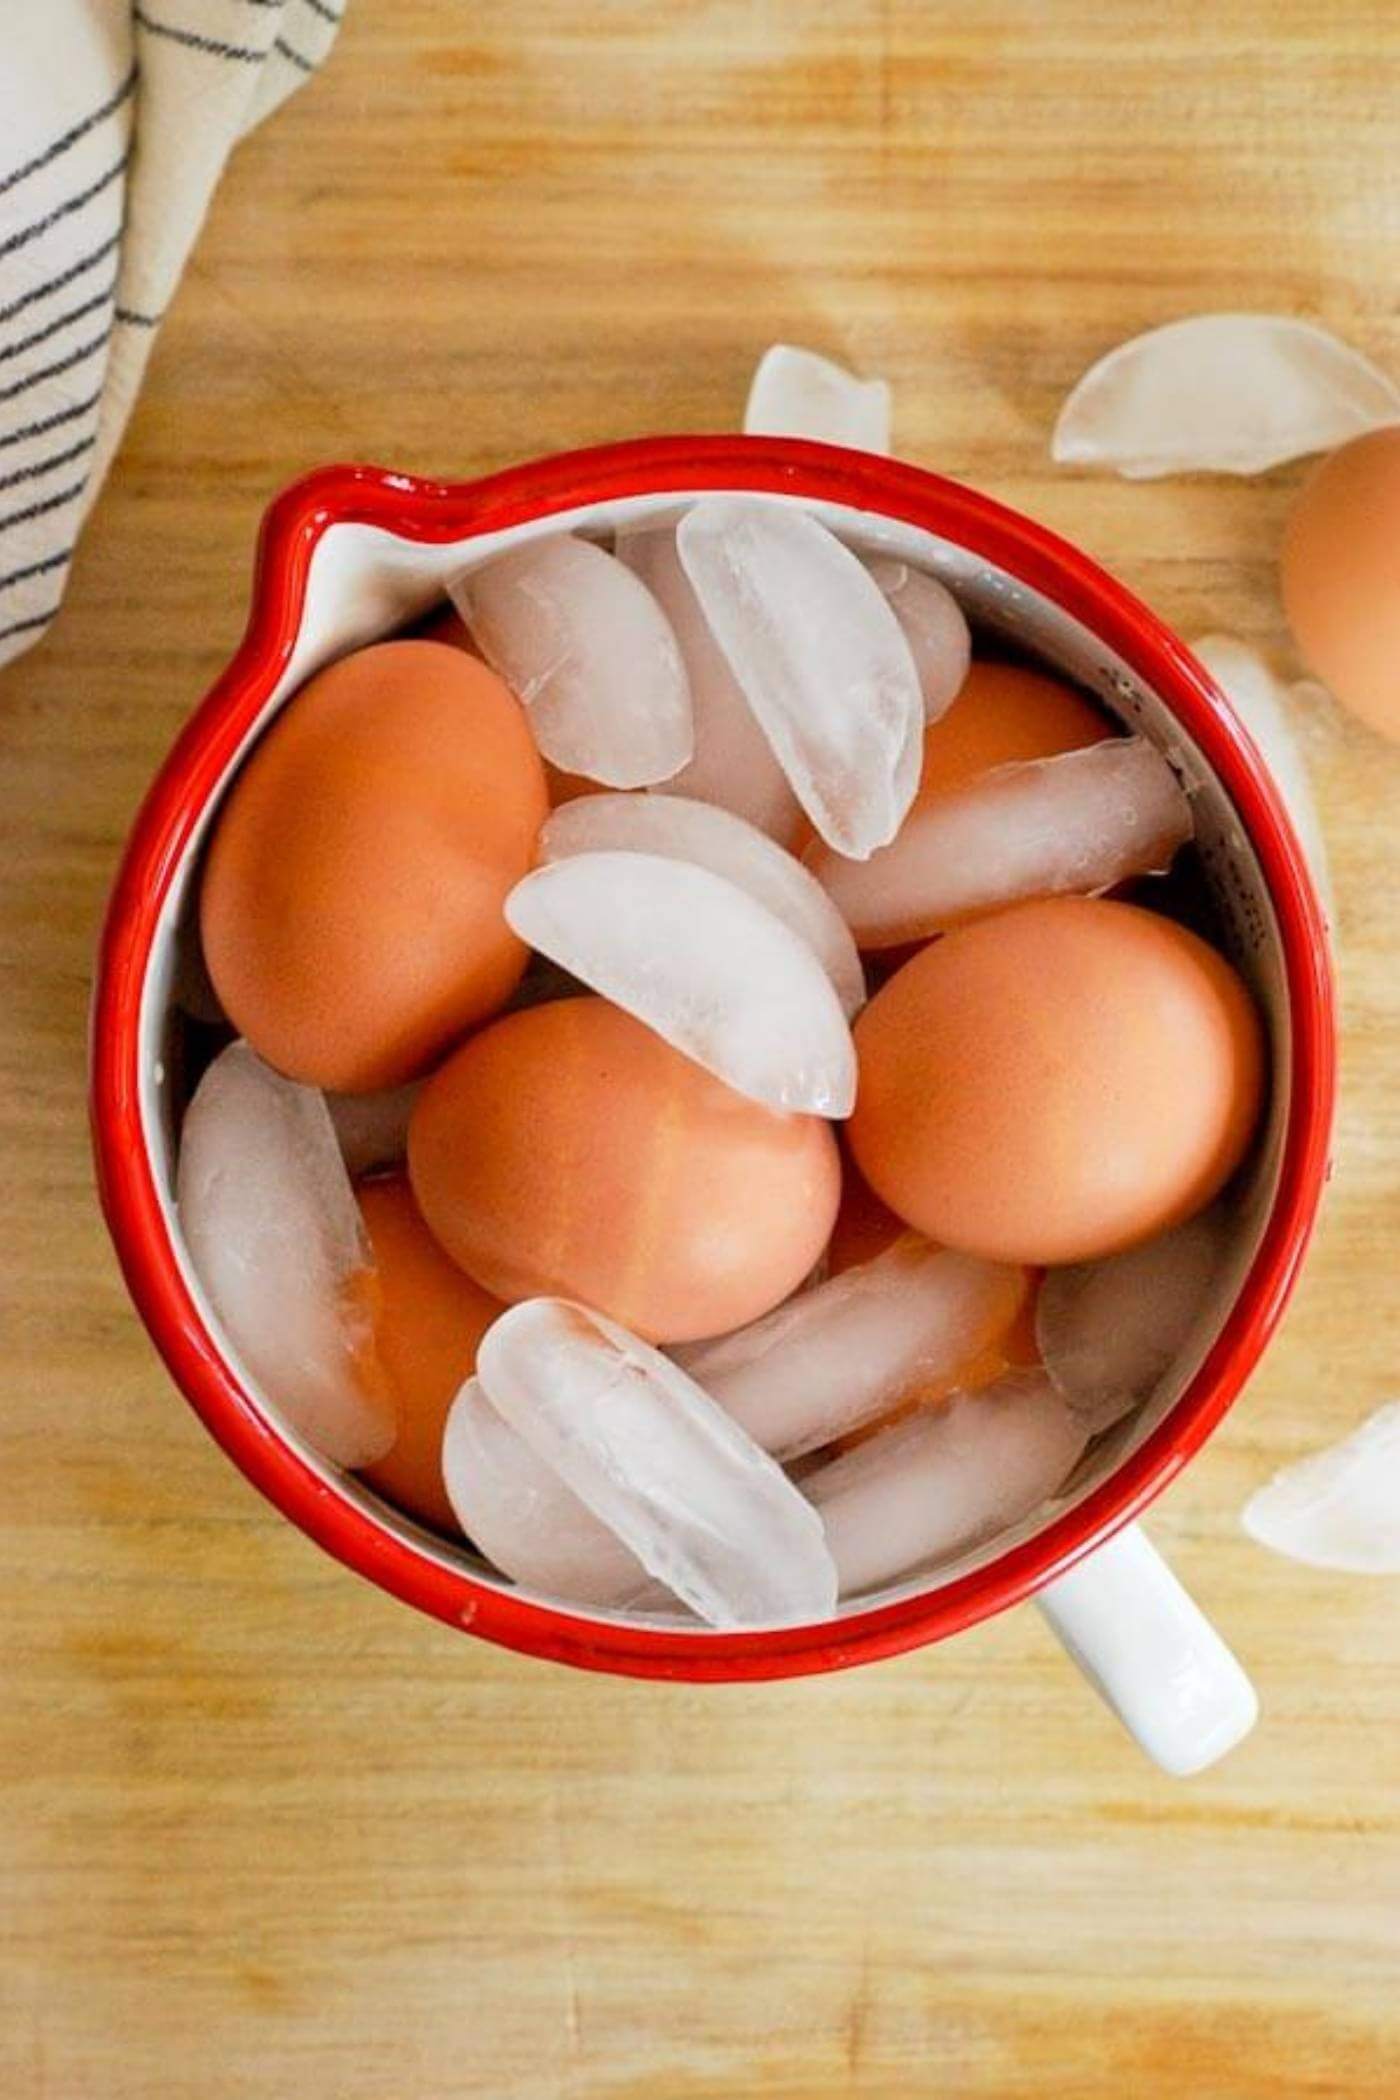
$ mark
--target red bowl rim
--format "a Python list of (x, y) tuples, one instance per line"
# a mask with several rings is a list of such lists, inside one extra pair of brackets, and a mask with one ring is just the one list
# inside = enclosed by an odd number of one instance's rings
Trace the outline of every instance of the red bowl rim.
[[(1301, 850), (1270, 779), (1217, 687), (1169, 628), (1099, 566), (1046, 528), (967, 487), (900, 462), (795, 439), (683, 436), (645, 439), (542, 459), (467, 484), (440, 483), (365, 465), (331, 465), (296, 482), (271, 504), (261, 524), (248, 629), (233, 659), (188, 721), (146, 795), (119, 866), (100, 940), (92, 1008), (90, 1107), (100, 1198), (131, 1294), (174, 1379), (227, 1454), (280, 1511), (333, 1555), (410, 1604), (512, 1649), (599, 1670), (693, 1680), (754, 1680), (838, 1669), (942, 1638), (1018, 1601), (1066, 1570), (1148, 1506), (1219, 1424), (1277, 1326), (1306, 1250), (1327, 1172), (1335, 1086), (1335, 1003), (1326, 926)], [(995, 565), (1076, 617), (1172, 708), (1230, 794), (1257, 856), (1278, 917), (1289, 1005), (1292, 1081), (1277, 1193), (1254, 1260), (1222, 1332), (1176, 1407), (1109, 1479), (1038, 1534), (945, 1585), (818, 1625), (732, 1635), (611, 1623), (502, 1592), (419, 1549), (324, 1480), (267, 1422), (226, 1363), (184, 1284), (171, 1242), (139, 1116), (139, 1005), (161, 909), (194, 827), (290, 659), (301, 622), (312, 556), (329, 527), (356, 522), (425, 544), (455, 541), (605, 500), (716, 489), (774, 492), (849, 506), (925, 528)]]

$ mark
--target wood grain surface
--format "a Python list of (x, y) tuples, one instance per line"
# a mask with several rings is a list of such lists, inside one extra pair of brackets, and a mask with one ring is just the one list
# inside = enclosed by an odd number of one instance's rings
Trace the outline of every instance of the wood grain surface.
[(123, 833), (153, 766), (240, 633), (255, 523), (271, 491), (314, 462), (359, 457), (455, 477), (581, 441), (734, 425), (755, 355), (774, 337), (812, 343), (893, 381), (899, 449), (1035, 512), (1103, 558), (1187, 634), (1224, 626), (1282, 652), (1273, 548), (1298, 473), (1135, 486), (1051, 470), (1046, 437), (1067, 386), (1104, 347), (1145, 325), (1202, 308), (1280, 308), (1319, 318), (1400, 373), (1400, 15), (1389, 1), (1102, 1), (749, 0), (355, 0), (328, 70), (238, 153), (156, 352), (149, 382), (52, 637), (0, 680), (4, 1381), (0, 1542), (0, 2089), (8, 2100), (593, 2100), (951, 2096), (1237, 2100), (1400, 2091), (1400, 1634), (1396, 1584), (1327, 1576), (1276, 1561), (1240, 1535), (1241, 1501), (1275, 1465), (1341, 1433), (1396, 1389), (1400, 1347), (1400, 754), (1340, 721), (1318, 727), (1315, 772), (1339, 890), (1346, 1043), (1337, 1173), (1320, 1239), (1284, 1335), (1218, 1437), (1156, 1511), (1151, 1528), (1258, 1676), (1263, 1724), (1228, 1763), (1185, 1786), (1156, 1776), (1079, 1686), (1032, 1614), (1009, 1615), (942, 1648), (828, 1681), (728, 1689), (650, 1687), (573, 1675), (451, 1636), (326, 1561), (244, 1485), (175, 1395), (128, 1307), (92, 1199), (83, 1105), (85, 998), (96, 919)]

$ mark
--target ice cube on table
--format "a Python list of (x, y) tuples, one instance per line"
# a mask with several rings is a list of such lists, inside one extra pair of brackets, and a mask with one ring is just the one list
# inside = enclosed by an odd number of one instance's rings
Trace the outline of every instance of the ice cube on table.
[(1119, 737), (1053, 757), (998, 767), (965, 789), (934, 797), (914, 811), (894, 843), (861, 862), (827, 851), (813, 855), (809, 864), (842, 913), (861, 947), (881, 948), (927, 937), (961, 917), (1028, 898), (1070, 893), (1097, 894), (1132, 876), (1164, 871), (1194, 829), (1189, 800), (1163, 756), (1143, 737)]
[(361, 1094), (328, 1093), (325, 1097), (347, 1171), (354, 1177), (401, 1162), (406, 1158), (408, 1121), (422, 1082), (414, 1081), (399, 1087)]
[(1027, 1287), (1022, 1270), (937, 1248), (911, 1233), (877, 1257), (813, 1287), (736, 1333), (673, 1351), (690, 1375), (762, 1446), (783, 1461), (809, 1453), (880, 1417), (920, 1384), (953, 1379), (1010, 1325)]
[(737, 1091), (776, 1109), (843, 1118), (854, 1105), (857, 1066), (850, 1031), (832, 984), (810, 946), (744, 889), (708, 869), (648, 852), (583, 852), (531, 872), (508, 894), (504, 915), (519, 937), (636, 1018)]
[(514, 1581), (584, 1607), (622, 1609), (650, 1596), (655, 1587), (634, 1554), (600, 1521), (490, 1403), (476, 1377), (461, 1388), (446, 1418), (442, 1451), (443, 1477), (448, 1499), (465, 1533), (485, 1556)]
[(373, 1347), (373, 1260), (325, 1098), (316, 1089), (283, 1079), (240, 1039), (212, 1062), (195, 1091), (182, 1125), (175, 1187), (180, 1224), (193, 1269), (234, 1349), (267, 1401), (324, 1457), (347, 1468), (370, 1464), (387, 1453), (397, 1433), (394, 1408)]
[(971, 633), (965, 614), (953, 593), (934, 576), (889, 557), (869, 556), (864, 564), (889, 602), (909, 646), (919, 678), (926, 722), (937, 721), (947, 710), (966, 681), (971, 659)]
[(1132, 479), (1195, 471), (1253, 474), (1314, 451), (1329, 450), (1372, 429), (1400, 421), (1400, 388), (1366, 359), (1317, 325), (1290, 317), (1256, 313), (1211, 313), (1175, 321), (1125, 342), (1100, 359), (1073, 389), (1056, 424), (1051, 451), (1057, 462), (1105, 465)]
[(1036, 1308), (1036, 1344), (1048, 1375), (1092, 1434), (1100, 1433), (1150, 1397), (1199, 1331), (1227, 1250), (1227, 1222), (1223, 1206), (1216, 1205), (1140, 1246), (1101, 1261), (1050, 1268), (1042, 1285)]
[(677, 643), (660, 605), (630, 568), (596, 545), (569, 534), (558, 534), (519, 546), (451, 579), (449, 591), (482, 652), (523, 703), (539, 750), (556, 766), (618, 788), (665, 781), (692, 757), (693, 737), (688, 683)]
[(1257, 1541), (1290, 1558), (1315, 1567), (1373, 1575), (1400, 1574), (1400, 1403), (1389, 1403), (1338, 1444), (1283, 1469), (1246, 1504), (1242, 1520), (1245, 1531)]
[(537, 859), (546, 864), (591, 851), (639, 851), (688, 862), (729, 880), (778, 918), (812, 949), (830, 980), (848, 1019), (865, 1002), (865, 975), (851, 933), (819, 882), (789, 853), (744, 819), (705, 802), (682, 797), (602, 793), (562, 805), (546, 822), (539, 836)]
[(678, 1366), (609, 1319), (565, 1300), (534, 1298), (512, 1307), (487, 1331), (478, 1354), (477, 1375), (491, 1403), (532, 1449), (657, 1578), (713, 1626), (732, 1627), (811, 1622), (828, 1616), (835, 1602), (836, 1577), (818, 1517), (781, 1470)]
[(825, 840), (844, 854), (860, 859), (893, 838), (915, 795), (922, 763), (923, 701), (913, 655), (887, 598), (856, 556), (811, 514), (774, 499), (718, 496), (700, 499), (678, 526), (678, 552), (706, 618), (804, 808)]
[(726, 808), (784, 844), (792, 844), (802, 822), (801, 808), (790, 784), (714, 637), (679, 559), (674, 525), (626, 527), (617, 535), (616, 552), (650, 590), (664, 612), (677, 639), (689, 683), (693, 722), (693, 756), (685, 766), (653, 790), (660, 795), (678, 794)]
[(821, 1515), (844, 1597), (952, 1559), (1024, 1519), (1062, 1486), (1087, 1444), (1087, 1430), (1042, 1373), (1019, 1373), (975, 1393), (959, 1393), (944, 1404), (914, 1413), (802, 1478), (803, 1491)]
[(890, 453), (891, 396), (888, 384), (881, 380), (863, 380), (843, 366), (809, 350), (779, 342), (766, 349), (753, 375), (742, 425), (746, 434), (796, 436), (883, 454)]

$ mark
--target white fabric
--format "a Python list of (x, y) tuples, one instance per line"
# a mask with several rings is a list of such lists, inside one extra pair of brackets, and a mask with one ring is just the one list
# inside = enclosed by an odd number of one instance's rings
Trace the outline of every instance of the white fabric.
[(0, 664), (37, 640), (59, 605), (74, 543), (121, 437), (159, 325), (231, 147), (318, 67), (334, 42), (345, 0), (6, 0), (0, 12)]

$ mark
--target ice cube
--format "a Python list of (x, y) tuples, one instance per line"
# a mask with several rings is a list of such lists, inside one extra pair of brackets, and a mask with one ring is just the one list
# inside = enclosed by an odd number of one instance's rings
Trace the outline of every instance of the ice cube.
[(811, 1452), (874, 1420), (920, 1384), (955, 1377), (1011, 1324), (1025, 1288), (1024, 1271), (934, 1247), (910, 1233), (879, 1256), (799, 1295), (735, 1334), (673, 1351), (692, 1377), (763, 1447), (784, 1461)]
[(1060, 412), (1051, 447), (1057, 462), (1105, 465), (1132, 479), (1199, 471), (1253, 474), (1310, 452), (1329, 450), (1371, 429), (1400, 421), (1400, 390), (1370, 362), (1318, 326), (1286, 316), (1226, 313), (1194, 316), (1134, 337), (1099, 360), (1077, 384)]
[(536, 857), (545, 864), (590, 851), (638, 851), (689, 862), (727, 879), (749, 894), (809, 945), (825, 970), (849, 1019), (865, 1001), (864, 972), (850, 931), (820, 884), (794, 857), (742, 818), (705, 802), (682, 797), (606, 793), (577, 800), (556, 810), (541, 830)]
[(1390, 1403), (1376, 1412), (1340, 1443), (1284, 1469), (1250, 1499), (1243, 1513), (1243, 1527), (1252, 1538), (1288, 1557), (1316, 1567), (1366, 1574), (1400, 1574), (1400, 1403)]
[(572, 1603), (598, 1608), (626, 1608), (654, 1587), (634, 1554), (595, 1516), (501, 1416), (472, 1377), (454, 1399), (445, 1424), (442, 1453), (443, 1478), (449, 1501), (463, 1529), (484, 1555), (513, 1580)]
[(678, 556), (674, 526), (640, 526), (618, 532), (617, 553), (655, 596), (675, 633), (687, 674), (692, 702), (694, 751), (690, 762), (654, 790), (661, 795), (679, 794), (727, 808), (782, 843), (792, 844), (802, 820), (800, 806), (787, 778), (713, 636)]
[(533, 1299), (514, 1306), (497, 1320), (482, 1341), (476, 1371), (489, 1400), (530, 1447), (634, 1553), (646, 1569), (712, 1625), (732, 1627), (815, 1621), (830, 1615), (836, 1592), (835, 1572), (817, 1516), (776, 1464), (675, 1364), (606, 1317), (562, 1300)]
[(809, 945), (745, 891), (705, 867), (641, 852), (588, 852), (536, 869), (506, 897), (505, 918), (519, 936), (738, 1091), (773, 1108), (843, 1118), (854, 1106), (856, 1067), (850, 1031), (830, 981)]
[(958, 1394), (943, 1405), (916, 1412), (803, 1478), (803, 1492), (819, 1511), (838, 1571), (841, 1596), (883, 1584), (964, 1553), (1029, 1515), (1064, 1483), (1087, 1443), (1086, 1429), (1042, 1374), (1020, 1373), (975, 1393)]
[(890, 557), (870, 556), (864, 564), (888, 600), (910, 648), (920, 682), (926, 723), (936, 721), (945, 713), (965, 682), (971, 659), (971, 632), (957, 597), (935, 577)]
[(1197, 1335), (1226, 1251), (1227, 1229), (1223, 1208), (1215, 1206), (1145, 1244), (1101, 1261), (1050, 1269), (1037, 1300), (1036, 1331), (1038, 1349), (1048, 1374), (1092, 1434), (1100, 1433), (1150, 1396)]
[(891, 394), (886, 381), (860, 379), (849, 370), (812, 351), (779, 342), (765, 351), (753, 375), (742, 426), (747, 434), (796, 436), (883, 454), (890, 452)]
[(400, 1087), (362, 1094), (329, 1094), (325, 1097), (347, 1171), (353, 1177), (403, 1161), (406, 1156), (408, 1121), (422, 1082), (414, 1081)]
[(205, 1071), (183, 1120), (177, 1171), (177, 1207), (190, 1262), (219, 1322), (262, 1395), (321, 1455), (347, 1468), (366, 1465), (385, 1455), (395, 1438), (395, 1412), (373, 1348), (373, 1261), (326, 1102), (318, 1091), (280, 1077), (241, 1040), (227, 1047)]
[(693, 746), (689, 690), (679, 648), (661, 608), (631, 569), (592, 543), (562, 534), (532, 541), (453, 578), (448, 589), (484, 654), (524, 704), (537, 745), (556, 766), (617, 787), (633, 787), (668, 779), (689, 761)]
[(1334, 913), (1325, 842), (1300, 741), (1292, 716), (1306, 705), (1309, 695), (1296, 686), (1286, 695), (1263, 658), (1244, 642), (1222, 634), (1210, 634), (1193, 643), (1194, 652), (1225, 692), (1273, 778), (1293, 824), (1328, 916)]
[(780, 501), (749, 497), (707, 497), (698, 502), (678, 527), (679, 555), (712, 630), (799, 798), (823, 838), (843, 853), (859, 859), (893, 838), (916, 793), (922, 761), (923, 701), (912, 653), (887, 599), (859, 560), (814, 516)]
[(1188, 800), (1163, 756), (1144, 737), (1111, 738), (1063, 755), (998, 767), (965, 789), (938, 796), (916, 809), (893, 844), (860, 863), (826, 851), (813, 856), (810, 864), (863, 947), (886, 947), (925, 937), (961, 917), (1026, 898), (1066, 893), (1096, 894), (1131, 876), (1163, 871), (1193, 829)]

